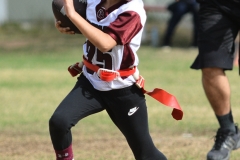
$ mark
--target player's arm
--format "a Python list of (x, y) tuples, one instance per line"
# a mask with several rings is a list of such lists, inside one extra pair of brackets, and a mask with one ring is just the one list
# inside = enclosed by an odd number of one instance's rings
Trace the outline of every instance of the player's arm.
[(64, 0), (64, 6), (66, 14), (68, 17), (81, 32), (88, 40), (102, 52), (106, 52), (110, 50), (115, 46), (117, 45), (117, 43), (110, 35), (105, 33), (99, 29), (95, 27), (90, 24), (75, 11), (72, 0)]

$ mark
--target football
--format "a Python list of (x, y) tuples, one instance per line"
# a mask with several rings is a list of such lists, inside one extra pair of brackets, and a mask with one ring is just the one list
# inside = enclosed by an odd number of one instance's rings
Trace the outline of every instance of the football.
[[(64, 27), (68, 27), (73, 31), (76, 33), (81, 34), (81, 33), (78, 29), (70, 20), (66, 15), (65, 12), (64, 8), (64, 4), (63, 0), (53, 0), (52, 3), (52, 9), (54, 16), (55, 17), (57, 21), (61, 21), (61, 26)], [(85, 19), (86, 19), (86, 12), (87, 4), (86, 0), (73, 0), (75, 11), (80, 15)]]

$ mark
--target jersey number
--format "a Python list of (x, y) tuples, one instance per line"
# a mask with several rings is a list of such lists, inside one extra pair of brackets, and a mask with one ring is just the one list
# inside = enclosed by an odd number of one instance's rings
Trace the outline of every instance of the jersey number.
[[(104, 53), (99, 50), (89, 41), (87, 41), (87, 49), (88, 55), (87, 53), (88, 61), (93, 63), (97, 65), (101, 68), (103, 68), (107, 69), (112, 70), (112, 58), (110, 54), (108, 52)], [(94, 58), (94, 55), (96, 55), (96, 59), (92, 59)], [(111, 52), (111, 51), (112, 50), (108, 51)]]

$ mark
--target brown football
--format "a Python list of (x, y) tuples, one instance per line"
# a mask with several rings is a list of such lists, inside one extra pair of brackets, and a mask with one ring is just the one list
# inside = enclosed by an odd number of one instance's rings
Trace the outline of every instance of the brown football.
[[(64, 27), (68, 27), (73, 31), (76, 33), (81, 34), (81, 33), (78, 29), (70, 20), (66, 15), (65, 13), (63, 0), (53, 0), (52, 3), (52, 10), (55, 17), (57, 21), (61, 21), (61, 26)], [(86, 0), (73, 0), (74, 4), (74, 7), (77, 13), (83, 17), (85, 20), (86, 18), (86, 12), (87, 4)]]

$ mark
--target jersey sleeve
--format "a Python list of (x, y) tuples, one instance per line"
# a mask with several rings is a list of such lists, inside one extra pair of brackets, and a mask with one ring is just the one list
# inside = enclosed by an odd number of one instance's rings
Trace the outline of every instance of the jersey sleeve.
[(118, 15), (117, 19), (108, 26), (105, 28), (105, 32), (109, 34), (112, 38), (116, 40), (117, 44), (122, 45), (124, 45), (130, 42), (131, 40), (143, 27), (141, 23), (141, 20), (140, 15), (133, 11), (127, 11)]

